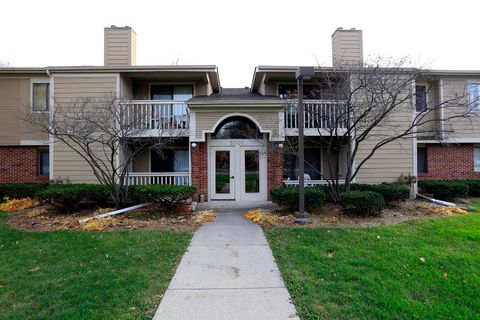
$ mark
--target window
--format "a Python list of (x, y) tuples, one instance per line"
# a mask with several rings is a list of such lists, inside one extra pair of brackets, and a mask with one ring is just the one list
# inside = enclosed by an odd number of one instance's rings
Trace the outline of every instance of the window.
[(427, 173), (427, 150), (425, 146), (418, 146), (417, 149), (417, 173)]
[(469, 92), (470, 102), (472, 105), (472, 109), (474, 109), (478, 111), (480, 111), (480, 83), (470, 83), (469, 86)]
[(186, 149), (167, 149), (160, 154), (153, 150), (151, 152), (151, 172), (189, 172), (189, 151)]
[(474, 147), (474, 171), (476, 172), (480, 172), (480, 147)]
[(44, 176), (49, 176), (49, 150), (47, 149), (40, 149), (39, 152), (39, 175)]
[(37, 112), (49, 111), (49, 84), (47, 83), (33, 83), (32, 86), (32, 111)]
[[(305, 148), (304, 154), (305, 162), (304, 169), (305, 167), (305, 173), (312, 180), (321, 180), (321, 153), (320, 149), (316, 148)], [(298, 180), (298, 159), (296, 154), (284, 153), (284, 179), (289, 180)]]
[(261, 139), (263, 135), (260, 132), (257, 126), (250, 120), (246, 118), (242, 117), (230, 117), (221, 122), (218, 126), (215, 132), (211, 136), (212, 139)]
[(193, 87), (190, 85), (151, 85), (150, 90), (151, 100), (166, 100), (185, 101), (193, 97)]
[(427, 110), (427, 89), (425, 85), (419, 85), (415, 87), (416, 95), (416, 111), (419, 112), (423, 112)]

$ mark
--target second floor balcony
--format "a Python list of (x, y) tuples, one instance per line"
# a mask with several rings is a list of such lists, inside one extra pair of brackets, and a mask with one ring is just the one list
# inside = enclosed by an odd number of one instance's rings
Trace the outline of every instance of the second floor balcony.
[[(325, 100), (304, 100), (304, 126), (306, 135), (318, 135), (324, 131), (325, 133), (330, 129), (337, 128), (340, 132), (347, 127), (347, 112), (346, 103), (342, 102)], [(294, 135), (298, 134), (298, 105), (296, 100), (291, 100), (287, 102), (284, 114), (284, 124), (287, 135)]]
[(130, 125), (133, 130), (137, 130), (140, 135), (164, 135), (189, 136), (189, 113), (185, 101), (159, 100), (130, 100), (120, 102), (121, 105), (125, 107), (124, 112), (124, 124)]

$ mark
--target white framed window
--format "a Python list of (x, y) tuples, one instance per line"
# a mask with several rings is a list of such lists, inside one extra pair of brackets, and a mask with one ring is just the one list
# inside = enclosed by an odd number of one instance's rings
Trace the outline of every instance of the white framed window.
[(480, 172), (480, 147), (474, 147), (474, 172)]
[(472, 82), (470, 83), (469, 84), (469, 101), (472, 106), (472, 110), (473, 109), (477, 111), (480, 111), (480, 82)]
[(48, 112), (50, 107), (50, 87), (49, 80), (47, 79), (45, 80), (32, 80), (31, 85), (31, 112)]

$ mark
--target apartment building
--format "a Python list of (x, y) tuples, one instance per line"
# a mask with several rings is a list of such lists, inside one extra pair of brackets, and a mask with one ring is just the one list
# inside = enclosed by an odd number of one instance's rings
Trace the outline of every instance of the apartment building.
[[(136, 66), (136, 33), (131, 27), (105, 27), (104, 66), (25, 68), (0, 68), (0, 182), (44, 182), (50, 180), (60, 180), (72, 183), (96, 183), (97, 179), (86, 162), (66, 145), (40, 132), (21, 119), (21, 113), (49, 113), (57, 105), (68, 105), (81, 98), (113, 96), (131, 111), (128, 115), (142, 119), (138, 123), (142, 130), (141, 138), (147, 139), (166, 131), (175, 136), (174, 144), (160, 155), (152, 149), (137, 155), (130, 167), (127, 184), (191, 184), (197, 188), (196, 201), (202, 195), (205, 200), (265, 200), (269, 198), (269, 190), (276, 186), (298, 184), (298, 161), (294, 152), (288, 151), (287, 144), (298, 136), (298, 114), (295, 102), (296, 94), (295, 66), (257, 66), (254, 72), (250, 88), (222, 88), (217, 67), (210, 65), (194, 66), (172, 65)], [(359, 183), (397, 182), (402, 177), (412, 176), (421, 179), (480, 179), (480, 126), (475, 118), (459, 118), (446, 128), (440, 120), (428, 124), (436, 127), (436, 135), (417, 135), (383, 146), (362, 167), (355, 179)], [(400, 128), (411, 124), (413, 117), (430, 103), (440, 103), (468, 89), (468, 97), (474, 104), (480, 98), (480, 72), (428, 70), (413, 84), (417, 98), (415, 103), (406, 103), (394, 113), (394, 120)], [(316, 67), (314, 79), (304, 85), (304, 103), (308, 110), (313, 110), (326, 119), (346, 105), (329, 97), (327, 88), (318, 88), (318, 81), (340, 64), (363, 64), (362, 30), (338, 28), (332, 35), (332, 66)], [(322, 131), (330, 126), (328, 121), (312, 121), (306, 114), (305, 133), (307, 139), (305, 158), (308, 163), (305, 170), (309, 185), (321, 184), (335, 173), (342, 179), (346, 170), (346, 151), (340, 151), (337, 169), (326, 165), (329, 156), (318, 142), (325, 138)], [(363, 144), (354, 160), (360, 162), (367, 156), (375, 141)], [(448, 116), (449, 109), (430, 115), (439, 119)]]

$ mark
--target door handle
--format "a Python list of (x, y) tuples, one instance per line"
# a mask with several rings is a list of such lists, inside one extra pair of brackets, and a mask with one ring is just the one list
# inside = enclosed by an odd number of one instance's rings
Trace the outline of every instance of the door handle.
[(229, 177), (232, 179), (235, 177), (233, 176)]

